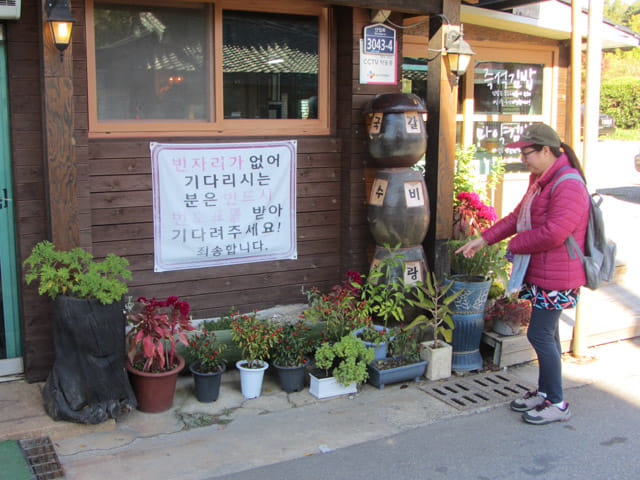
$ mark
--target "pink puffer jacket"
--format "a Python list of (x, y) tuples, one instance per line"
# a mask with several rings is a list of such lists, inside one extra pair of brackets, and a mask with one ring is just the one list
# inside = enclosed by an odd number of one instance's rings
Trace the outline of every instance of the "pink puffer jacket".
[[(516, 234), (516, 224), (521, 205), (519, 204), (514, 211), (483, 232), (482, 236), (490, 245), (515, 234), (509, 242), (509, 250), (515, 254), (531, 254), (531, 258), (525, 278), (526, 282), (551, 290), (560, 290), (578, 287), (585, 284), (585, 274), (578, 255), (570, 259), (565, 241), (571, 233), (583, 251), (590, 203), (588, 193), (584, 185), (578, 179), (564, 179), (552, 193), (552, 187), (561, 176), (567, 173), (577, 173), (576, 168), (566, 168), (556, 176), (556, 172), (564, 166), (570, 166), (568, 159), (563, 153), (538, 181), (542, 189), (532, 202), (531, 211), (532, 229)], [(535, 176), (531, 174), (529, 186), (535, 181)]]

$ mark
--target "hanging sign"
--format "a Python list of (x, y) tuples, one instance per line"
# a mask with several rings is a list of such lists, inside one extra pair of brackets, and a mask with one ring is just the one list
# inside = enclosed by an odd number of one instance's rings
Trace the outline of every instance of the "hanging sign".
[(397, 84), (397, 53), (396, 32), (394, 29), (383, 24), (375, 24), (364, 27), (364, 31), (363, 38), (360, 42), (360, 84)]
[(173, 144), (151, 143), (153, 190), (154, 239), (154, 268), (155, 272), (297, 258), (296, 231), (296, 140), (234, 144)]

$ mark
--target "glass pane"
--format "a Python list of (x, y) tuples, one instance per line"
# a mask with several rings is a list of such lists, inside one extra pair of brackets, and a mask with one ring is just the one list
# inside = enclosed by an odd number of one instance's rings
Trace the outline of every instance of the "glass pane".
[(534, 122), (474, 122), (474, 143), (477, 149), (475, 158), (480, 161), (480, 173), (485, 174), (489, 173), (491, 165), (496, 159), (500, 159), (504, 161), (505, 171), (528, 171), (520, 160), (520, 149), (505, 149), (504, 145), (513, 141), (517, 141), (527, 126), (531, 125)]
[(196, 9), (108, 4), (95, 4), (95, 31), (97, 102), (98, 120), (129, 119), (205, 119), (208, 112), (206, 67), (205, 63), (207, 20), (207, 7)]
[(319, 20), (317, 16), (306, 16), (230, 11), (223, 11), (223, 46), (224, 118), (317, 118), (318, 75), (319, 63), (318, 48), (319, 30), (318, 26)]
[(474, 73), (474, 97), (475, 113), (520, 114), (542, 114), (543, 65), (518, 63), (494, 62), (476, 62)]
[(403, 57), (402, 70), (402, 89), (403, 93), (413, 93), (417, 95), (422, 99), (426, 107), (427, 86), (428, 68), (427, 59), (425, 58), (411, 57)]

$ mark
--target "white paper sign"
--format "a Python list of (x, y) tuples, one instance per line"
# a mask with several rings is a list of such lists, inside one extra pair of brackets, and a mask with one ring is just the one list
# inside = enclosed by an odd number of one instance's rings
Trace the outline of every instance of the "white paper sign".
[(170, 144), (150, 143), (153, 184), (154, 244), (154, 268), (155, 272), (297, 258), (296, 229), (296, 140), (234, 144)]

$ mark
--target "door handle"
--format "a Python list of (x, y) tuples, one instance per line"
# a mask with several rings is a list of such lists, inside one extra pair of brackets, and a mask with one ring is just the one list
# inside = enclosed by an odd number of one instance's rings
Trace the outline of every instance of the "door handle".
[(13, 200), (12, 199), (7, 197), (8, 193), (7, 188), (3, 188), (2, 191), (2, 197), (0, 197), (0, 209), (3, 208), (8, 208), (8, 202)]

